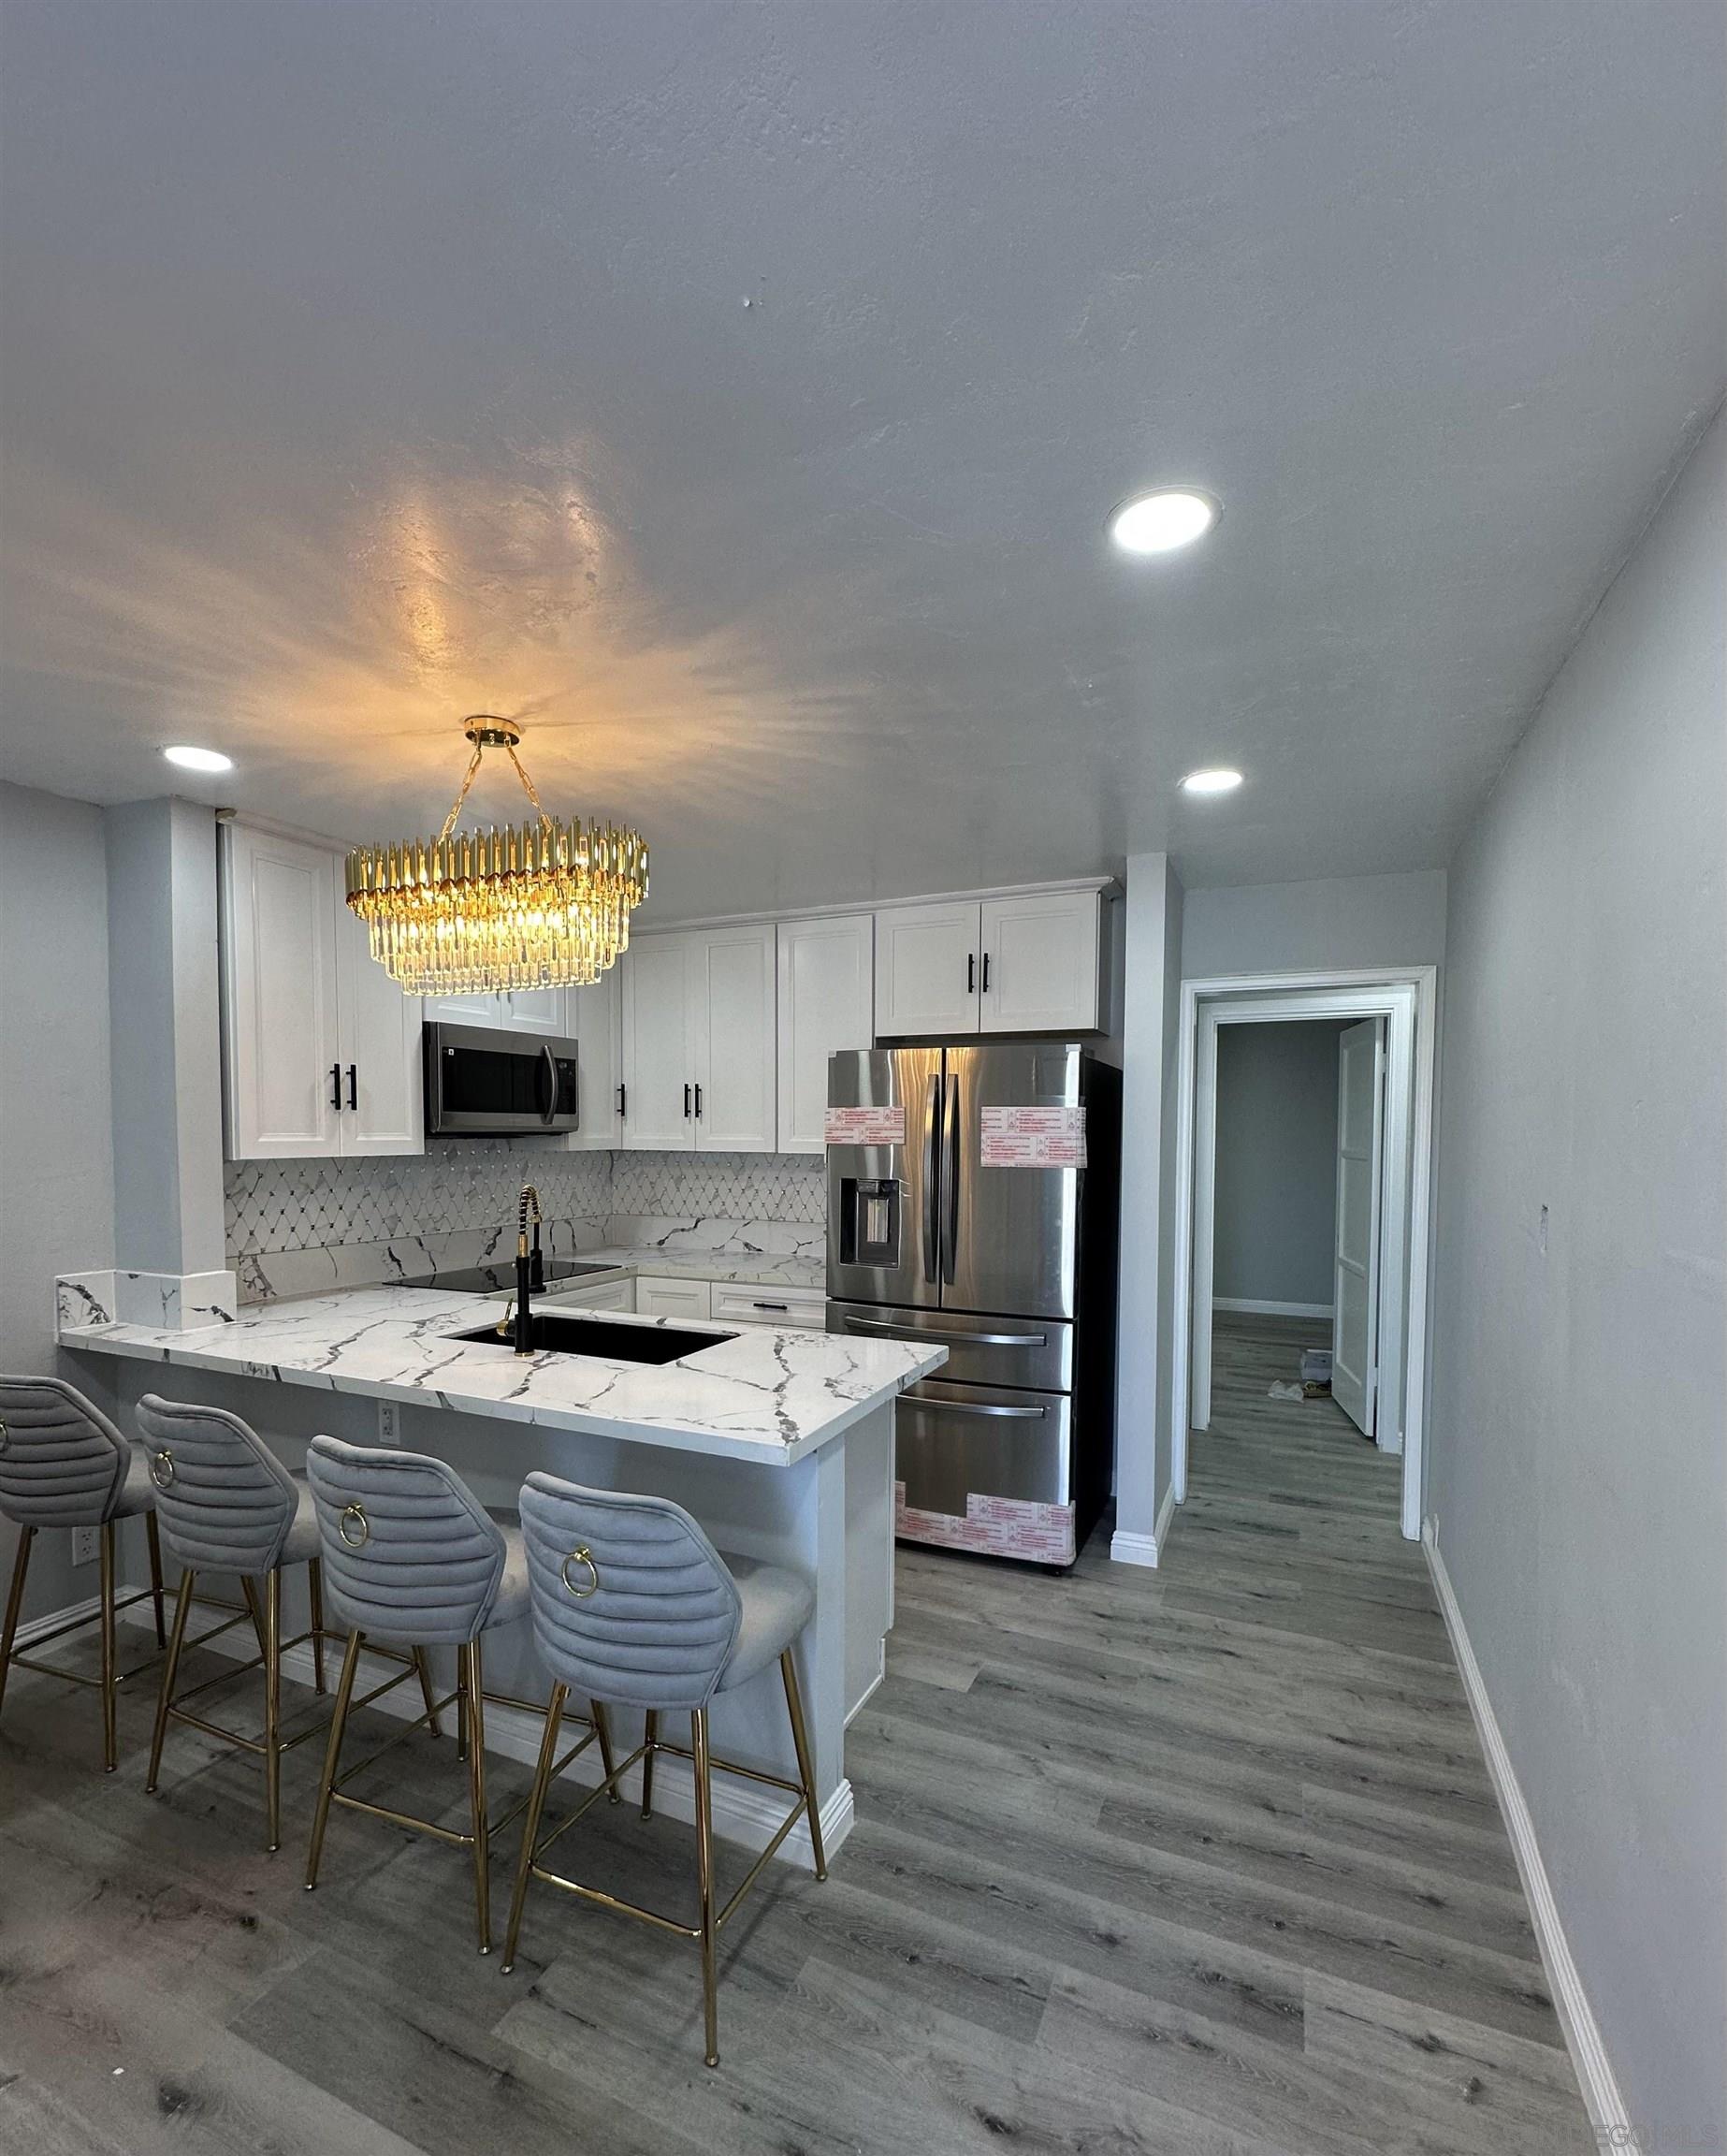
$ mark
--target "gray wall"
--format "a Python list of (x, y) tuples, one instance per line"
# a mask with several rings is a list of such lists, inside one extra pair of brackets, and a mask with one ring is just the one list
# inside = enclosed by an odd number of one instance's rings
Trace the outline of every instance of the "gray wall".
[(1328, 1307), (1332, 1304), (1340, 1020), (1284, 1024), (1229, 1023), (1218, 1028), (1214, 1200), (1213, 1298)]
[(1439, 964), (1444, 956), (1446, 910), (1445, 873), (1436, 871), (1188, 891), (1184, 899), (1181, 974), (1190, 980), (1251, 973)]
[(1723, 1697), (1727, 1697), (1727, 1487), (1723, 1472), (1723, 1058), (1727, 1052), (1723, 918), (1727, 732), (1722, 630), (1727, 534), (1727, 421), (1718, 418), (1560, 674), (1450, 869), (1429, 1509), (1488, 1690), (1531, 1811), (1565, 1931), (1647, 2156), (1727, 2147)]
[[(94, 806), (0, 783), (0, 1367), (11, 1373), (58, 1373), (89, 1391), (88, 1373), (60, 1360), (52, 1339), (52, 1276), (59, 1271), (105, 1267), (114, 1261), (114, 1196), (111, 1144), (108, 937), (103, 813)], [(65, 1536), (42, 1536), (32, 1554), (25, 1618), (82, 1599), (95, 1591), (94, 1568), (73, 1570)], [(10, 1575), (15, 1532), (0, 1520), (0, 1594)]]
[(1120, 1315), (1117, 1380), (1116, 1531), (1149, 1546), (1173, 1468), (1168, 1382), (1174, 1337), (1173, 1291), (1176, 1090), (1183, 890), (1165, 853), (1132, 856), (1126, 864), (1126, 934), (1123, 1034), (1124, 1077)]

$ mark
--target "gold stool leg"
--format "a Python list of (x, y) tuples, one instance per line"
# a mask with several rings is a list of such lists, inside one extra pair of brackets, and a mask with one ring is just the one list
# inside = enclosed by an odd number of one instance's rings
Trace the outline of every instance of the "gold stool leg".
[(461, 1656), (458, 1649), (457, 1677), (457, 1756), (459, 1762), (466, 1762), (469, 1756), (469, 1710), (466, 1685), (462, 1681)]
[(820, 1825), (798, 1680), (793, 1653), (789, 1647), (780, 1657), (782, 1676), (805, 1802), (805, 1816), (811, 1839), (816, 1878), (824, 1882), (827, 1874)]
[(647, 1709), (645, 1717), (644, 1738), (645, 1753), (643, 1770), (641, 1818), (646, 1821), (652, 1817), (652, 1799), (654, 1767), (658, 1739), (658, 1710)]
[(148, 1794), (157, 1789), (161, 1756), (194, 1591), (196, 1571), (189, 1567), (182, 1570), (158, 1700), (146, 1785)]
[[(590, 1714), (602, 1755), (602, 1771), (608, 1783), (616, 1770), (615, 1760), (607, 1715), (603, 1704), (590, 1698)], [(622, 1804), (621, 1793), (613, 1783), (608, 1791), (608, 1800), (615, 1805)]]
[(267, 1656), (268, 1650), (263, 1614), (254, 1581), (248, 1576), (240, 1575), (239, 1581), (242, 1595), (250, 1613), (260, 1656)]
[(110, 1520), (103, 1522), (100, 1533), (101, 1662), (105, 1771), (111, 1773), (117, 1769), (117, 1718), (115, 1690), (115, 1523)]
[(325, 1621), (321, 1558), (314, 1556), (309, 1561), (308, 1571), (310, 1623), (312, 1638), (315, 1691), (319, 1696), (327, 1693), (325, 1645)]
[(482, 1645), (477, 1638), (458, 1652), (458, 1677), (467, 1708), (468, 1755), (473, 1845), (475, 1904), (480, 1953), (491, 1952), (489, 1923), (489, 1835), (486, 1812)]
[(718, 2067), (716, 1938), (711, 1812), (711, 1773), (708, 1742), (708, 1717), (705, 1708), (692, 1712), (692, 1748), (694, 1755), (698, 1872), (706, 2065)]
[(159, 1533), (157, 1517), (153, 1508), (145, 1515), (147, 1544), (155, 1629), (159, 1649), (166, 1646), (164, 1591)]
[(348, 1637), (331, 1722), (323, 1773), (316, 1803), (306, 1882), (308, 1892), (315, 1888), (333, 1789), (339, 1767), (341, 1745), (357, 1669), (362, 1636), (356, 1628)]
[(514, 1965), (538, 1834), (556, 1755), (559, 1732), (568, 1687), (554, 1682), (546, 1707), (543, 1741), (524, 1824), (522, 1846), (514, 1888), (501, 1972), (508, 1975)]
[(431, 1736), (442, 1737), (442, 1726), (438, 1717), (432, 1680), (426, 1650), (417, 1646), (412, 1652), (418, 1674), (425, 1710)]
[(31, 1548), (36, 1529), (30, 1525), (21, 1525), (4, 1622), (4, 1631), (0, 1635), (0, 1702), (3, 1702), (16, 1635), (20, 1621)]
[(264, 1591), (265, 1623), (267, 1644), (265, 1662), (266, 1713), (265, 1739), (268, 1853), (277, 1853), (281, 1840), (281, 1746), (280, 1659), (281, 1639), (281, 1573), (278, 1567), (268, 1574)]

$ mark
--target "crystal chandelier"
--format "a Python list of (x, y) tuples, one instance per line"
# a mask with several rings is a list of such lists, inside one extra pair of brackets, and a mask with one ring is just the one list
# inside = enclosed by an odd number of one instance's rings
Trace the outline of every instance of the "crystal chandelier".
[[(516, 752), (522, 731), (512, 720), (481, 713), (462, 722), (473, 752), (458, 794), (438, 838), (356, 849), (346, 857), (346, 903), (369, 927), (371, 954), (408, 993), (438, 996), (594, 983), (628, 945), (631, 910), (644, 900), (648, 887), (648, 848), (634, 830), (556, 821), (546, 812)], [(539, 819), (517, 827), (455, 830), (486, 748), (501, 748), (506, 752)]]

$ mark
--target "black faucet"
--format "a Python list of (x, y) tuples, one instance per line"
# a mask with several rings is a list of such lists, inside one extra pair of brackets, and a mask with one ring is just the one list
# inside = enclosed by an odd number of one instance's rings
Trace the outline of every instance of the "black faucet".
[[(530, 1299), (534, 1289), (544, 1289), (544, 1273), (540, 1246), (542, 1216), (537, 1188), (530, 1183), (524, 1183), (519, 1196), (516, 1260), (516, 1285), (514, 1342), (515, 1355), (527, 1356), (532, 1353)], [(528, 1232), (530, 1216), (533, 1228), (531, 1251)]]

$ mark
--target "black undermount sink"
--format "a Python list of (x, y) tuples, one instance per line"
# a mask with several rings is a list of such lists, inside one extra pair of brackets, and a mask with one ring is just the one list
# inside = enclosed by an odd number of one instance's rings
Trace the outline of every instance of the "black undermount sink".
[[(671, 1326), (626, 1325), (598, 1314), (592, 1317), (535, 1312), (530, 1318), (530, 1344), (532, 1351), (570, 1354), (650, 1365), (664, 1365), (735, 1337), (735, 1333)], [(495, 1322), (457, 1333), (449, 1338), (465, 1342), (514, 1345), (514, 1318), (501, 1336)]]

